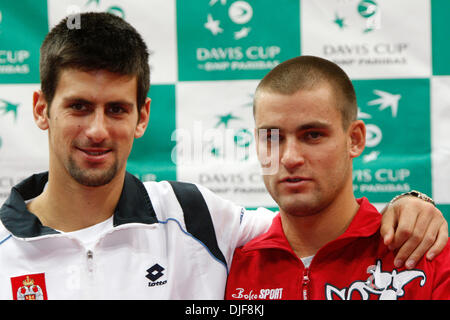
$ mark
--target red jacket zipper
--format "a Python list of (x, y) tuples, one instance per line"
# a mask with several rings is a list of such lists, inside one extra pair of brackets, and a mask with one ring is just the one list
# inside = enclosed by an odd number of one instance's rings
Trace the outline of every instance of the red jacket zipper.
[(305, 268), (303, 274), (302, 290), (303, 294), (303, 300), (308, 300), (308, 285), (310, 280), (309, 277), (309, 268)]

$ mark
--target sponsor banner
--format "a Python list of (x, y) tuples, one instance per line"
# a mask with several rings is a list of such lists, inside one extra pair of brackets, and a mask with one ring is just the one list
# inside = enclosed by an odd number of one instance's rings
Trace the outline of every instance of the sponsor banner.
[(143, 181), (176, 180), (176, 166), (171, 157), (172, 151), (175, 147), (176, 140), (172, 140), (172, 135), (175, 130), (175, 85), (152, 85), (148, 96), (152, 99), (150, 110), (150, 121), (144, 136), (134, 141), (133, 148), (127, 163), (127, 170), (134, 174)]
[(450, 44), (448, 40), (448, 30), (450, 30), (450, 1), (446, 0), (431, 0), (432, 34), (432, 49), (433, 75), (450, 75), (450, 66), (449, 62), (450, 52)]
[(7, 198), (11, 188), (21, 180), (36, 172), (48, 170), (48, 145), (47, 132), (39, 129), (34, 122), (32, 108), (32, 100), (33, 92), (39, 89), (39, 84), (34, 84), (6, 85), (0, 85), (0, 193), (0, 204)]
[[(431, 75), (430, 2), (426, 0), (394, 1), (389, 0), (303, 0), (301, 4), (301, 26), (302, 54), (309, 54), (323, 57), (338, 64), (354, 79), (420, 77), (427, 77)], [(409, 21), (412, 23), (399, 23), (402, 21)]]
[[(177, 79), (177, 71), (175, 23), (175, 4), (174, 0), (137, 0), (131, 1), (109, 0), (48, 0), (49, 12), (49, 27), (51, 28), (66, 16), (70, 15), (71, 17), (68, 22), (68, 28), (82, 28), (82, 21), (75, 15), (80, 12), (107, 12), (115, 14), (123, 18), (131, 24), (141, 35), (149, 48), (151, 56), (149, 60), (151, 71), (151, 83), (174, 83)], [(151, 27), (148, 25), (151, 20)]]
[(34, 123), (31, 106), (33, 90), (39, 88), (39, 49), (47, 31), (65, 16), (72, 15), (68, 27), (82, 27), (83, 23), (76, 18), (78, 12), (93, 11), (111, 12), (124, 18), (141, 33), (150, 50), (151, 80), (152, 84), (149, 95), (152, 100), (150, 124), (145, 135), (136, 141), (126, 168), (144, 181), (169, 179), (195, 182), (205, 185), (222, 196), (250, 208), (261, 206), (276, 208), (275, 204), (265, 190), (256, 156), (251, 106), (253, 93), (258, 81), (277, 64), (300, 54), (318, 55), (337, 63), (352, 77), (357, 93), (360, 119), (366, 121), (368, 143), (363, 154), (355, 160), (353, 180), (356, 196), (366, 196), (380, 208), (394, 196), (402, 192), (417, 189), (432, 196), (447, 218), (450, 211), (450, 150), (448, 129), (450, 96), (450, 46), (447, 40), (450, 21), (450, 2), (445, 0), (220, 0), (23, 0), (0, 2), (0, 204), (4, 201), (11, 187), (26, 176), (48, 169), (47, 133), (38, 129)]
[(437, 204), (437, 208), (442, 212), (444, 216), (448, 223), (449, 220), (450, 222), (450, 205), (448, 204), (443, 205), (441, 204)]
[(182, 181), (191, 181), (199, 183), (211, 189), (219, 195), (243, 205), (250, 206), (270, 206), (274, 205), (264, 186), (255, 150), (254, 127), (252, 108), (253, 94), (258, 81), (244, 81), (186, 82), (177, 85), (177, 131), (175, 135), (177, 143), (176, 152), (177, 178)]
[(433, 198), (437, 203), (450, 204), (450, 138), (450, 129), (449, 125), (450, 121), (450, 76), (436, 76), (431, 78), (431, 105), (432, 111), (431, 115), (432, 125), (432, 178)]
[(270, 0), (248, 0), (244, 1), (216, 0), (205, 0), (191, 1), (177, 0), (177, 22), (179, 77), (180, 81), (250, 79), (260, 79), (278, 63), (300, 54), (299, 1), (281, 0), (275, 2)]
[[(396, 195), (413, 189), (417, 189), (431, 195), (431, 154), (429, 79), (388, 79), (386, 80), (355, 80), (354, 84), (356, 92), (359, 111), (358, 117), (366, 123), (366, 146), (362, 155), (354, 160), (354, 169), (353, 176), (354, 190), (357, 197), (366, 196), (371, 202), (387, 202)], [(411, 134), (414, 132), (420, 132), (420, 134)]]
[(22, 0), (20, 1), (2, 1), (0, 4), (0, 83), (39, 83), (39, 50), (41, 43), (48, 31), (47, 22), (47, 0)]

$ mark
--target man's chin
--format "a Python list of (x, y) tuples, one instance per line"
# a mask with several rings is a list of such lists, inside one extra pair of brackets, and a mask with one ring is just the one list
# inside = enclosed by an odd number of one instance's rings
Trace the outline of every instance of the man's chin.
[(322, 206), (314, 201), (308, 200), (307, 199), (303, 200), (296, 199), (295, 201), (285, 199), (285, 201), (280, 201), (279, 206), (282, 211), (290, 215), (295, 216), (302, 216), (304, 217), (314, 215), (321, 210)]
[(84, 186), (91, 187), (98, 187), (106, 185), (110, 183), (116, 175), (114, 171), (114, 173), (105, 172), (107, 173), (101, 174), (93, 174), (85, 173), (74, 175), (71, 176), (80, 184)]
[(69, 173), (74, 180), (80, 184), (84, 186), (91, 187), (98, 187), (103, 186), (109, 184), (113, 180), (117, 173), (117, 165), (114, 165), (107, 169), (83, 169), (71, 163), (68, 169)]

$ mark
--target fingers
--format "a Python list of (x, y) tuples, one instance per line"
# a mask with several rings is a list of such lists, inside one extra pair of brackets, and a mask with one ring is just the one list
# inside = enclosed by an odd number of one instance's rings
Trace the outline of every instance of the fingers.
[(425, 254), (430, 261), (443, 250), (448, 240), (448, 225), (442, 213), (433, 205), (420, 199), (409, 196), (405, 196), (395, 201), (389, 205), (384, 210), (380, 232), (384, 242), (390, 250), (396, 250), (394, 265), (399, 268), (404, 265), (409, 269), (414, 268), (417, 263)]
[(402, 261), (406, 261), (405, 266), (408, 270), (414, 268), (417, 263), (433, 245), (436, 241), (439, 230), (441, 223), (438, 219), (434, 219), (425, 227), (426, 222), (423, 222), (421, 226), (421, 220), (418, 220), (418, 223), (410, 237), (403, 245), (397, 254), (394, 262), (401, 263)]
[(422, 202), (422, 207), (417, 216), (416, 222), (409, 219), (404, 220), (400, 219), (394, 238), (388, 247), (392, 250), (399, 248), (394, 261), (395, 267), (401, 267), (405, 262), (405, 266), (408, 270), (414, 268), (418, 261), (426, 254), (429, 259), (433, 258), (443, 250), (448, 240), (448, 225), (445, 219), (438, 209), (428, 204), (424, 207)]
[(406, 268), (413, 268), (417, 262), (433, 244), (437, 234), (437, 228), (431, 228), (431, 231), (427, 231), (431, 221), (430, 220), (428, 215), (422, 215), (424, 214), (418, 216), (416, 222), (408, 220), (400, 220), (392, 243), (388, 247), (392, 250), (399, 248), (399, 249), (395, 257), (394, 264), (397, 267), (401, 267), (406, 261)]
[(385, 208), (382, 213), (382, 222), (380, 230), (380, 233), (383, 239), (386, 246), (390, 245), (394, 239), (394, 231), (397, 226), (397, 218), (395, 214), (395, 212), (392, 208), (390, 211)]
[[(392, 205), (392, 218), (387, 218), (396, 220), (392, 224), (395, 229), (392, 241), (388, 246), (391, 250), (399, 248), (405, 244), (409, 240), (408, 246), (405, 250), (412, 247), (415, 241), (417, 247), (426, 227), (429, 223), (428, 219), (431, 219), (431, 215), (427, 214), (423, 214), (413, 205), (409, 202), (406, 202), (407, 199), (401, 199)], [(411, 199), (408, 201), (417, 201), (417, 199)], [(414, 235), (416, 239), (410, 239)], [(404, 252), (410, 253), (413, 251), (405, 251)], [(416, 224), (418, 229), (415, 230)], [(389, 213), (389, 209), (386, 213)]]
[(426, 257), (429, 260), (433, 260), (434, 257), (443, 250), (447, 243), (449, 238), (448, 235), (448, 223), (444, 220), (444, 224), (440, 227), (436, 241), (432, 247), (428, 250)]

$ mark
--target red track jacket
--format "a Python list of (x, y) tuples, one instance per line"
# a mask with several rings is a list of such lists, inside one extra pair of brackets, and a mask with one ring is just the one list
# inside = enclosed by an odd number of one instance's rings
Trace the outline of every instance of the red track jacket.
[(414, 270), (408, 270), (403, 267), (398, 269), (393, 265), (395, 254), (385, 246), (379, 232), (382, 217), (366, 198), (358, 199), (360, 208), (345, 233), (327, 244), (316, 253), (309, 267), (305, 268), (290, 246), (282, 230), (280, 215), (275, 218), (271, 227), (268, 231), (235, 251), (228, 279), (225, 299), (268, 299), (272, 300), (283, 299), (323, 299), (334, 300), (367, 299), (393, 300), (400, 299), (450, 299), (450, 247), (448, 243), (444, 251), (432, 261), (421, 259)]

